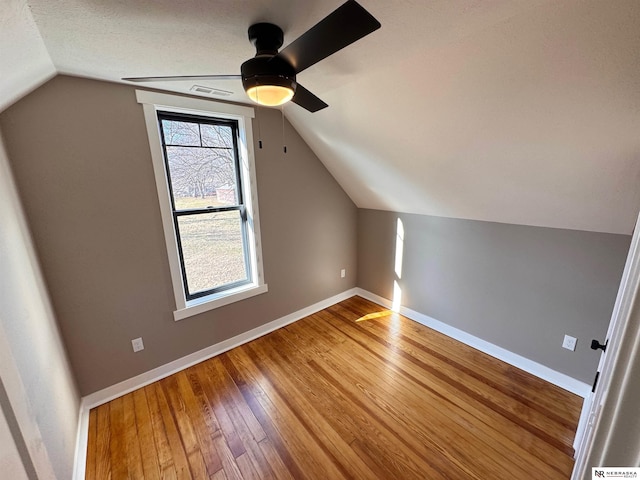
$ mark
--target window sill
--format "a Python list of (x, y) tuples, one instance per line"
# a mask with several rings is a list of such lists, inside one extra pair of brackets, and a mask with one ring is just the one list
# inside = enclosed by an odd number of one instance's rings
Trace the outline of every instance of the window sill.
[(174, 320), (177, 321), (217, 308), (267, 292), (269, 287), (266, 284), (260, 285), (251, 284), (240, 287), (220, 293), (204, 297), (186, 302), (186, 307), (174, 311)]

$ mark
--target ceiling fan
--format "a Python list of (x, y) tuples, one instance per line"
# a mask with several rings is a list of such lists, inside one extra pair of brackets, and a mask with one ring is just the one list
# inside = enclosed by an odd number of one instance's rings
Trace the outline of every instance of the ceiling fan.
[(269, 23), (260, 23), (250, 26), (248, 30), (249, 41), (256, 47), (256, 55), (242, 64), (240, 75), (202, 75), (180, 76), (130, 77), (121, 80), (136, 82), (200, 80), (241, 79), (244, 88), (250, 99), (259, 104), (269, 106), (276, 106), (291, 101), (311, 112), (315, 112), (329, 106), (296, 81), (296, 75), (307, 68), (378, 29), (381, 25), (373, 16), (354, 0), (349, 0), (279, 52), (285, 38), (282, 29), (276, 25)]

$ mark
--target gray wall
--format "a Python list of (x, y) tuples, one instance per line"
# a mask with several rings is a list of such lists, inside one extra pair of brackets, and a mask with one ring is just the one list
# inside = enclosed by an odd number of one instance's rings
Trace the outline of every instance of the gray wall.
[[(6, 420), (15, 448), (11, 464), (20, 465), (29, 477), (69, 479), (72, 475), (80, 400), (72, 373), (52, 310), (11, 175), (3, 143), (0, 137), (0, 417)], [(0, 477), (14, 478), (6, 458), (0, 458)], [(11, 452), (3, 446), (0, 450), (0, 457)]]
[[(263, 150), (256, 149), (256, 165), (265, 277), (270, 292), (178, 322), (173, 321), (174, 301), (148, 142), (141, 105), (137, 104), (133, 87), (59, 75), (0, 115), (0, 124), (35, 245), (81, 393), (86, 395), (241, 333), (355, 286), (357, 209), (338, 184), (287, 122), (285, 134), (289, 153), (282, 153), (282, 121), (278, 110), (260, 110)], [(133, 354), (129, 340), (143, 336), (146, 350)], [(340, 279), (340, 268), (347, 268), (347, 278)]]
[[(402, 292), (402, 304), (412, 309), (584, 382), (592, 383), (600, 356), (589, 348), (591, 338), (604, 339), (606, 333), (630, 242), (629, 236), (463, 220), (362, 209), (358, 213), (358, 286), (389, 299), (393, 297), (395, 245), (397, 218), (401, 219), (405, 229), (402, 279), (398, 279)], [(561, 347), (564, 333), (578, 338), (576, 351), (572, 352)]]

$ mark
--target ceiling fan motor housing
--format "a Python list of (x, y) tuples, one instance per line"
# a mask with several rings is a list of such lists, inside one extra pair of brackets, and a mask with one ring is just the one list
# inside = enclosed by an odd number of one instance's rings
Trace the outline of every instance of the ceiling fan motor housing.
[(249, 39), (256, 49), (256, 56), (244, 62), (241, 66), (241, 74), (243, 86), (245, 90), (262, 85), (273, 85), (288, 88), (295, 92), (296, 86), (296, 73), (294, 69), (286, 60), (277, 56), (278, 50), (283, 44), (284, 37), (282, 29), (276, 25), (269, 23), (258, 23), (249, 27), (248, 34)]
[(258, 55), (244, 62), (241, 66), (241, 74), (244, 90), (261, 85), (275, 85), (289, 88), (295, 92), (297, 84), (296, 81), (296, 73), (293, 67), (285, 60), (277, 56), (270, 54), (258, 54)]

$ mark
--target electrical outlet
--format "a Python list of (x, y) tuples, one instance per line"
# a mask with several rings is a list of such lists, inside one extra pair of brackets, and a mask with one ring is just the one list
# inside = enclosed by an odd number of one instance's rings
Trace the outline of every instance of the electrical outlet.
[(144, 349), (144, 346), (143, 341), (141, 337), (134, 339), (131, 341), (133, 349), (134, 352), (138, 352)]
[(568, 335), (564, 335), (563, 345), (562, 343), (563, 348), (573, 351), (575, 351), (577, 340), (575, 337), (572, 337)]
[(341, 269), (340, 276), (341, 274), (341, 278), (345, 278), (346, 276), (346, 269)]

